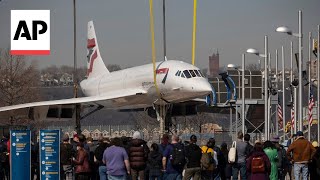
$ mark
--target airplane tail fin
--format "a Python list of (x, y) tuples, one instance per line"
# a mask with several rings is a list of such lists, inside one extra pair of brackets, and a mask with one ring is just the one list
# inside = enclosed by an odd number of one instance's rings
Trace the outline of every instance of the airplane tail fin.
[(87, 44), (87, 68), (87, 76), (88, 78), (95, 77), (99, 75), (103, 74), (107, 72), (109, 73), (109, 72), (104, 63), (101, 57), (98, 44), (97, 42), (97, 38), (95, 32), (93, 21), (89, 21), (88, 24)]

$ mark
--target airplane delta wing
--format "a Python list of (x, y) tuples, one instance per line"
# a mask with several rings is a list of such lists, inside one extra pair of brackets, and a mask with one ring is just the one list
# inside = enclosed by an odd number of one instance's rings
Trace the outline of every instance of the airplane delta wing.
[(139, 99), (147, 93), (143, 91), (139, 91), (131, 90), (130, 91), (126, 90), (127, 91), (118, 91), (114, 93), (110, 93), (106, 95), (102, 96), (96, 96), (84, 97), (65, 99), (48, 101), (44, 101), (28, 103), (16, 105), (1, 107), (0, 108), (0, 112), (15, 110), (26, 108), (45, 106), (58, 105), (70, 105), (74, 104), (91, 105), (100, 105), (109, 108), (115, 107), (115, 108), (121, 104), (125, 103), (129, 101), (132, 101), (132, 99)]

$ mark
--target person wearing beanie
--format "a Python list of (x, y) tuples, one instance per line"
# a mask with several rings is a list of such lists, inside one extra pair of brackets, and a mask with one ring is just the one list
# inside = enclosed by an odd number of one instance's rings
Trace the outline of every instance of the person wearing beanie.
[(62, 172), (61, 175), (61, 179), (72, 179), (72, 173), (68, 173), (66, 174), (64, 173), (72, 168), (72, 158), (75, 154), (75, 150), (74, 152), (72, 145), (69, 142), (69, 136), (68, 134), (64, 134), (62, 139), (63, 141), (60, 145), (60, 162), (63, 174)]
[(128, 152), (131, 170), (131, 176), (132, 180), (137, 180), (139, 176), (139, 178), (140, 180), (144, 180), (145, 178), (145, 171), (147, 164), (149, 149), (145, 141), (141, 139), (141, 135), (139, 131), (135, 131), (133, 135), (132, 139), (129, 143), (129, 147)]
[[(294, 173), (295, 179), (299, 179), (299, 176), (302, 176), (302, 180), (308, 180), (309, 169), (308, 168), (308, 164), (312, 158), (315, 153), (315, 149), (309, 141), (304, 138), (303, 133), (302, 131), (298, 131), (297, 134), (297, 138), (289, 147), (286, 154), (288, 158), (288, 159), (293, 161), (294, 169)], [(291, 155), (292, 152), (292, 157)]]

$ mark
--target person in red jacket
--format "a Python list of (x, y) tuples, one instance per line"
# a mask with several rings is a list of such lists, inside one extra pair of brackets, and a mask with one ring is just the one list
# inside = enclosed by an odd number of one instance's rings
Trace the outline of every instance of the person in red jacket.
[[(268, 157), (263, 150), (263, 146), (261, 142), (257, 141), (256, 140), (253, 151), (250, 156), (246, 161), (246, 166), (248, 178), (248, 180), (269, 180), (269, 175), (271, 171), (271, 164), (269, 159), (268, 158)], [(260, 158), (260, 160), (264, 165), (257, 169), (255, 167), (257, 164), (254, 163), (254, 158)]]
[(84, 144), (80, 142), (77, 145), (77, 159), (73, 158), (73, 161), (76, 166), (75, 170), (75, 174), (76, 180), (89, 180), (89, 176), (91, 171), (89, 165), (89, 161), (88, 154), (84, 149)]

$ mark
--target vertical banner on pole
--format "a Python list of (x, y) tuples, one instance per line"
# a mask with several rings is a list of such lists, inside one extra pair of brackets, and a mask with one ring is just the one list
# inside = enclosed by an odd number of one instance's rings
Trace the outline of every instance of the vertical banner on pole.
[(39, 152), (40, 156), (40, 179), (43, 180), (59, 180), (60, 178), (60, 130), (40, 130), (40, 134), (39, 132), (40, 138)]
[(30, 130), (11, 130), (10, 133), (10, 153), (11, 160), (10, 167), (11, 171), (10, 176), (11, 176), (11, 180), (30, 180), (31, 178), (31, 137)]

